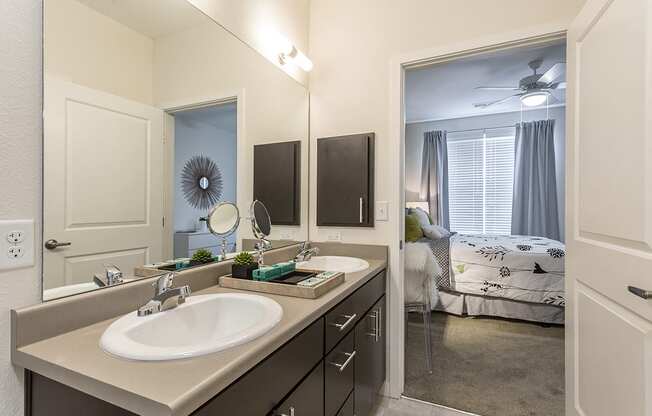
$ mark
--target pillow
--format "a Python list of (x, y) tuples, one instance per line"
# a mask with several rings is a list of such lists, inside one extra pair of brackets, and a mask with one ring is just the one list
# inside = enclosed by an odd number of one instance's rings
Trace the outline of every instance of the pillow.
[(410, 214), (405, 217), (405, 240), (408, 242), (414, 242), (420, 239), (424, 236), (423, 232), (420, 226), (418, 218), (414, 214)]
[(425, 227), (421, 226), (424, 236), (432, 240), (436, 240), (441, 238), (450, 236), (450, 232), (443, 227), (436, 225), (429, 225)]
[(410, 211), (410, 215), (414, 215), (417, 217), (419, 224), (422, 228), (431, 225), (431, 222), (428, 215), (423, 209), (419, 208), (415, 208)]

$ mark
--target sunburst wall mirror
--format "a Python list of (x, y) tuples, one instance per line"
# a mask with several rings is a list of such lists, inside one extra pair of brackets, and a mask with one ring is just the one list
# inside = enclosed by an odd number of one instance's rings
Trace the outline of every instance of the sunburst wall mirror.
[(188, 204), (197, 209), (207, 210), (213, 206), (221, 199), (223, 190), (223, 183), (222, 174), (218, 166), (213, 160), (206, 156), (202, 155), (198, 155), (189, 159), (184, 166), (181, 175), (181, 182), (183, 195)]

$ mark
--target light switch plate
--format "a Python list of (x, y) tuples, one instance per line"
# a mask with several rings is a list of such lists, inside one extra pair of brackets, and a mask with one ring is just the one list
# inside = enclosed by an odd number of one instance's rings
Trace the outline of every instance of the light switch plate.
[(377, 221), (388, 221), (389, 219), (388, 206), (388, 201), (376, 201), (376, 211), (375, 216)]
[(30, 219), (28, 220), (0, 220), (0, 270), (8, 270), (29, 267), (34, 264), (34, 221)]

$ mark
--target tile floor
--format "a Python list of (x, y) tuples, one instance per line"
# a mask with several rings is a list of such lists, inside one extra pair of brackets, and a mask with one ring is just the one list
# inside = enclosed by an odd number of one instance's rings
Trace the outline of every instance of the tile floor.
[(417, 400), (403, 397), (399, 400), (384, 397), (381, 401), (373, 416), (478, 416), (469, 413), (458, 411), (444, 407), (431, 404)]

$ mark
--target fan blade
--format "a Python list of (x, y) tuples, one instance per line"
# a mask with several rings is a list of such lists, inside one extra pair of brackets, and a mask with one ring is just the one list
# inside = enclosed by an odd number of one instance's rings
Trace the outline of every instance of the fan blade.
[(567, 83), (564, 81), (561, 82), (553, 83), (547, 86), (547, 89), (553, 89), (551, 90), (558, 89), (566, 89), (566, 87)]
[(556, 80), (565, 75), (566, 67), (566, 63), (556, 63), (537, 80), (537, 82), (548, 84), (555, 82)]
[(520, 90), (520, 88), (518, 87), (511, 87), (491, 86), (480, 86), (482, 87), (477, 87), (474, 89), (479, 90)]
[(474, 107), (479, 108), (486, 108), (493, 105), (508, 101), (509, 100), (515, 97), (522, 95), (523, 94), (515, 94), (517, 95), (512, 95), (501, 99), (490, 102), (482, 103), (477, 103), (473, 104)]

